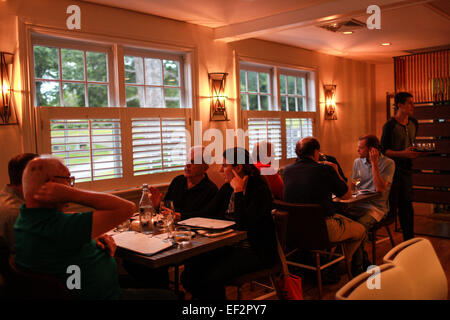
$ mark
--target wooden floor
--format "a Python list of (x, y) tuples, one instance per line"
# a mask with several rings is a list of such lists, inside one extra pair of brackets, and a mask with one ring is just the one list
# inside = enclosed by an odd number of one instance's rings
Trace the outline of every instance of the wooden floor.
[[(422, 237), (430, 240), (436, 252), (445, 271), (449, 285), (449, 298), (450, 295), (450, 221), (440, 220), (434, 219), (424, 215), (416, 215), (415, 220), (415, 229), (417, 233), (435, 234), (442, 237), (431, 236), (427, 236), (419, 234), (415, 237)], [(309, 300), (314, 299), (318, 299), (318, 290), (315, 281), (315, 272), (302, 273), (304, 299)], [(335, 284), (323, 285), (323, 295), (322, 299), (326, 300), (335, 299), (335, 294), (343, 285), (347, 283), (348, 279), (347, 274), (343, 273), (339, 282)], [(251, 291), (250, 284), (246, 284), (243, 288), (243, 292), (242, 296), (244, 300), (251, 300), (270, 291), (255, 285)], [(389, 241), (377, 244), (377, 262), (381, 265), (383, 256), (391, 249), (391, 245)], [(394, 231), (394, 227), (392, 224), (391, 229), (393, 233), (395, 244), (400, 244), (403, 240), (402, 233)], [(234, 300), (237, 298), (237, 292), (235, 288), (227, 287), (227, 299)], [(371, 246), (367, 245), (366, 249), (370, 257), (372, 257)], [(275, 296), (267, 299), (277, 300)], [(343, 269), (343, 265), (338, 267)]]

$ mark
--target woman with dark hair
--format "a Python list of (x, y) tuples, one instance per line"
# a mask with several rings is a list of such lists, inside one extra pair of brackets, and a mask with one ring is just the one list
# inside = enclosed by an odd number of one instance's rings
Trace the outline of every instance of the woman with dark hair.
[(227, 282), (238, 276), (261, 269), (273, 267), (278, 261), (278, 257), (274, 224), (271, 216), (272, 196), (266, 182), (261, 176), (259, 170), (255, 167), (247, 150), (240, 148), (229, 148), (224, 153), (224, 162), (221, 169), (226, 181), (212, 201), (203, 209), (189, 216), (205, 216), (236, 221), (236, 230), (242, 230), (247, 232), (247, 240), (242, 241), (235, 245), (218, 250), (195, 258), (185, 264), (185, 269), (181, 278), (183, 287), (191, 293), (195, 299), (225, 300), (225, 286)]

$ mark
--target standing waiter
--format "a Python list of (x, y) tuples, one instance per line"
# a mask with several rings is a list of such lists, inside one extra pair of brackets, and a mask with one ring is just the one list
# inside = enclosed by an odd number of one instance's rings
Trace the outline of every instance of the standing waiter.
[(386, 156), (392, 158), (395, 162), (395, 171), (390, 196), (390, 208), (395, 212), (398, 208), (398, 214), (403, 234), (404, 241), (414, 237), (414, 213), (412, 203), (412, 160), (418, 157), (421, 153), (414, 151), (412, 146), (415, 139), (418, 128), (418, 123), (416, 119), (412, 117), (414, 110), (413, 96), (407, 92), (400, 92), (395, 95), (395, 116), (386, 122), (383, 128), (381, 143), (382, 150)]

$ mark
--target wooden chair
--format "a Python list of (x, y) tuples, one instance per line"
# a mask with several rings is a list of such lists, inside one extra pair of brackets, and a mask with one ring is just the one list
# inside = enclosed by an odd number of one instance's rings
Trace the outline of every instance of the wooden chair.
[[(278, 277), (282, 270), (281, 261), (272, 268), (260, 270), (255, 272), (243, 275), (232, 280), (226, 285), (237, 287), (237, 299), (240, 300), (242, 299), (242, 286), (245, 284), (250, 282), (251, 286), (255, 283), (268, 289), (272, 290), (272, 292), (258, 297), (253, 300), (263, 300), (275, 295), (281, 300), (283, 298), (281, 294), (276, 281)], [(285, 238), (285, 234), (287, 221), (287, 214), (283, 213), (277, 214), (273, 213), (273, 217), (277, 236), (277, 240)], [(272, 285), (268, 286), (257, 281), (263, 279), (269, 277)], [(282, 252), (279, 254), (283, 254)]]
[(15, 264), (14, 256), (10, 255), (9, 263), (12, 273), (11, 281), (8, 287), (8, 296), (14, 299), (39, 300), (70, 300), (71, 296), (69, 291), (61, 281), (55, 277), (48, 275), (35, 273), (22, 269)]
[[(259, 285), (272, 290), (272, 292), (258, 297), (253, 300), (263, 300), (275, 295), (277, 295), (280, 299), (280, 296), (276, 286), (276, 281), (277, 277), (281, 270), (281, 266), (278, 264), (272, 268), (259, 270), (254, 272), (243, 275), (234, 279), (226, 285), (229, 286), (237, 287), (237, 300), (242, 300), (242, 286), (247, 283), (251, 283), (255, 282)], [(272, 284), (272, 286), (268, 286), (257, 281), (267, 277), (269, 277)]]
[[(286, 229), (284, 233), (284, 237), (280, 239), (280, 243), (285, 253), (287, 260), (287, 264), (307, 269), (316, 271), (319, 293), (319, 299), (322, 299), (322, 280), (321, 271), (326, 268), (339, 262), (345, 260), (348, 277), (352, 278), (350, 262), (352, 257), (347, 257), (346, 249), (344, 245), (346, 241), (335, 243), (330, 243), (324, 215), (321, 205), (311, 204), (295, 204), (274, 200), (274, 208), (279, 212), (287, 212), (287, 218)], [(289, 256), (298, 250), (308, 250), (314, 253), (316, 262), (315, 266), (307, 265), (289, 260)], [(332, 260), (322, 265), (320, 259), (323, 254)], [(329, 251), (324, 251), (336, 248), (339, 245), (342, 250), (342, 254), (335, 253), (333, 250)], [(283, 232), (279, 234), (283, 237)]]
[[(395, 243), (391, 232), (389, 228), (396, 220), (396, 216), (394, 212), (390, 210), (385, 218), (379, 222), (374, 225), (369, 231), (369, 239), (371, 239), (372, 249), (372, 264), (376, 265), (376, 245), (385, 241), (390, 240), (392, 247), (395, 247)], [(386, 230), (388, 235), (386, 236), (381, 236), (376, 233), (383, 228)]]

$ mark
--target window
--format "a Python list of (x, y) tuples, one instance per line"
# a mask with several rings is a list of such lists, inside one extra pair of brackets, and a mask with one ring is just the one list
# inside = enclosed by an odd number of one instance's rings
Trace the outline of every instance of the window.
[[(33, 47), (33, 58), (35, 104), (37, 117), (41, 124), (38, 134), (38, 152), (51, 154), (62, 159), (78, 182), (85, 183), (88, 188), (100, 189), (107, 185), (101, 181), (114, 179), (114, 185), (118, 188), (129, 187), (131, 182), (137, 185), (148, 181), (149, 173), (163, 182), (167, 179), (167, 172), (181, 170), (185, 163), (187, 139), (186, 130), (190, 130), (191, 103), (186, 94), (190, 86), (185, 79), (184, 53), (154, 51), (129, 48), (120, 44), (98, 45), (86, 42), (70, 41), (36, 35), (32, 37)], [(112, 50), (113, 45), (119, 46), (122, 50)], [(117, 74), (124, 78), (116, 79)], [(122, 56), (114, 52), (123, 52)]]
[(122, 178), (122, 154), (120, 128), (120, 123), (118, 119), (100, 119), (86, 120), (78, 119), (76, 120), (50, 120), (51, 140), (52, 154), (57, 157), (61, 158), (69, 169), (71, 174), (75, 176), (78, 182), (117, 178)]
[(305, 76), (294, 76), (281, 74), (279, 78), (280, 78), (280, 91), (281, 111), (306, 111), (306, 97)]
[(137, 56), (125, 56), (124, 59), (126, 91), (126, 103), (127, 107), (173, 108), (178, 108), (183, 107), (181, 98), (182, 92), (180, 70), (181, 61)]
[(185, 119), (139, 118), (141, 119), (132, 119), (133, 149), (133, 169), (134, 175), (140, 175), (168, 171), (180, 170), (185, 166), (186, 151)]
[(315, 75), (313, 71), (282, 68), (278, 66), (268, 66), (242, 61), (240, 65), (240, 98), (242, 118), (247, 120), (247, 125), (249, 141), (249, 150), (253, 150), (253, 146), (257, 141), (267, 140), (273, 143), (275, 147), (277, 159), (288, 159), (296, 157), (295, 146), (298, 140), (304, 137), (314, 135), (314, 121), (316, 114), (314, 83)]
[(50, 106), (83, 107), (87, 106), (100, 107), (109, 106), (109, 85), (107, 67), (107, 53), (82, 50), (35, 45), (33, 49), (34, 56), (35, 88), (36, 97), (35, 102), (35, 106)]
[(296, 144), (300, 139), (304, 137), (313, 136), (313, 130), (312, 119), (304, 118), (286, 118), (286, 142), (287, 158), (296, 158), (295, 148)]
[(240, 74), (241, 107), (242, 109), (247, 110), (271, 110), (271, 100), (272, 96), (270, 92), (270, 72), (260, 72), (241, 69)]
[(275, 150), (275, 159), (281, 159), (281, 126), (280, 119), (272, 118), (260, 118), (262, 119), (254, 118), (250, 118), (248, 121), (249, 150), (252, 155), (254, 144), (261, 141), (266, 141), (271, 142)]

